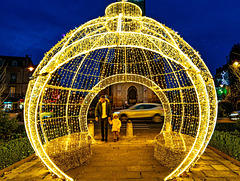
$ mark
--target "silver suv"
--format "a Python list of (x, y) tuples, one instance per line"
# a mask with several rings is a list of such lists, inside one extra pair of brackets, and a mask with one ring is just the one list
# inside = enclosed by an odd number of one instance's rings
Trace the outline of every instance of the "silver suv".
[(129, 120), (127, 119), (143, 119), (141, 118), (147, 119), (151, 118), (153, 122), (163, 122), (164, 118), (164, 110), (161, 104), (153, 103), (139, 103), (141, 104), (137, 104), (127, 109), (121, 110), (117, 111), (119, 112), (114, 112), (118, 114), (122, 122)]

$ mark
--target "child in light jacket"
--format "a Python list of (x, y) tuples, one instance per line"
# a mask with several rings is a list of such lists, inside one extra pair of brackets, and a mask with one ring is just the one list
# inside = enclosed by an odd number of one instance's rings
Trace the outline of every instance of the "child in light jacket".
[(120, 136), (120, 134), (119, 136), (121, 126), (121, 122), (118, 117), (118, 114), (114, 113), (113, 116), (113, 120), (111, 121), (112, 125), (112, 130), (114, 137), (114, 141), (115, 143), (118, 139), (119, 141)]

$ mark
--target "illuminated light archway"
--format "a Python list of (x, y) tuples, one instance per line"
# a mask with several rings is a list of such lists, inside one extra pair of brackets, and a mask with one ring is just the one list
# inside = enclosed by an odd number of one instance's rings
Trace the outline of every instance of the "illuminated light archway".
[[(71, 31), (46, 54), (34, 73), (27, 90), (25, 102), (25, 125), (29, 139), (36, 153), (50, 170), (60, 177), (69, 180), (74, 180), (64, 172), (79, 165), (87, 159), (89, 155), (87, 119), (87, 112), (92, 100), (96, 94), (106, 87), (115, 83), (133, 82), (145, 85), (156, 93), (166, 110), (163, 128), (155, 140), (155, 157), (169, 167), (173, 168), (172, 172), (164, 180), (170, 179), (178, 176), (192, 166), (203, 153), (212, 135), (216, 122), (217, 105), (215, 87), (211, 74), (198, 53), (183, 40), (177, 33), (160, 23), (150, 18), (141, 16), (141, 9), (132, 3), (124, 2), (112, 3), (106, 8), (105, 16), (90, 21)], [(167, 151), (163, 159), (160, 153), (161, 149)]]

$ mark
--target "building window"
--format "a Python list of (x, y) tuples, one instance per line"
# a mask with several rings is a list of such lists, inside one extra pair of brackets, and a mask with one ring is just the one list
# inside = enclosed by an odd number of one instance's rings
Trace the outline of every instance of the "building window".
[(4, 62), (4, 60), (2, 59), (0, 59), (0, 66), (2, 66)]
[(109, 96), (112, 96), (112, 86), (109, 86)]
[(12, 83), (16, 83), (17, 75), (16, 73), (11, 73), (10, 83), (11, 82)]
[(14, 97), (16, 92), (16, 87), (10, 87), (9, 95), (10, 97)]
[(18, 61), (14, 60), (12, 62), (12, 67), (17, 67), (17, 62)]

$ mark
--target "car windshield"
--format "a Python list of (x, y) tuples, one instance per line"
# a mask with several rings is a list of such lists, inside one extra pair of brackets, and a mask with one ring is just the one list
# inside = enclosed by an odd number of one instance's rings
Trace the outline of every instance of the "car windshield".
[(132, 110), (145, 109), (150, 109), (155, 108), (158, 106), (156, 105), (146, 104), (142, 104), (140, 105), (136, 105), (130, 108)]
[(158, 107), (155, 105), (149, 105), (151, 104), (147, 105), (144, 105), (145, 110), (146, 109), (150, 109)]
[(144, 109), (144, 106), (142, 105), (138, 105), (133, 108), (135, 109)]

